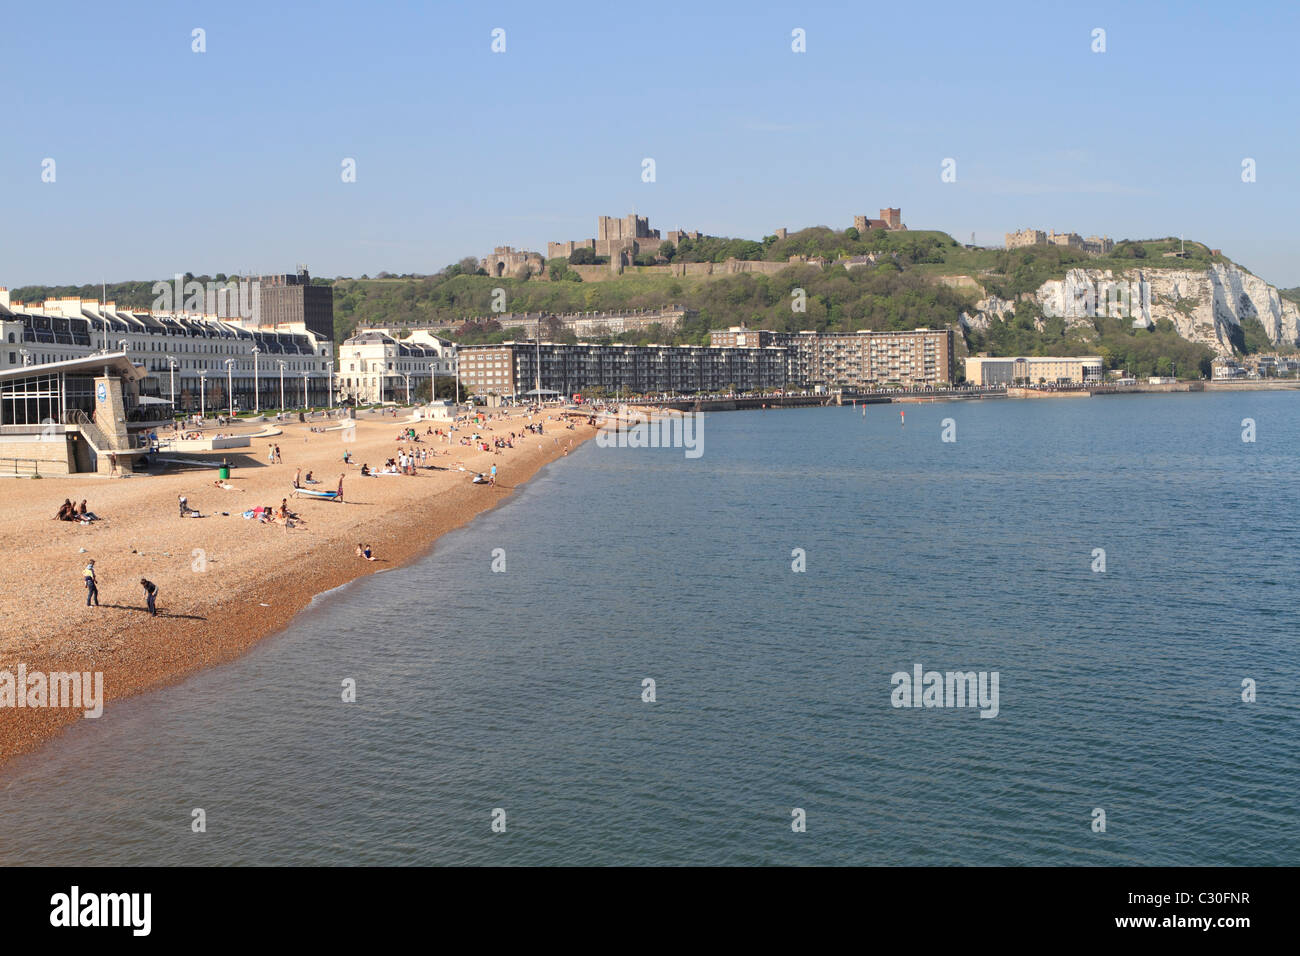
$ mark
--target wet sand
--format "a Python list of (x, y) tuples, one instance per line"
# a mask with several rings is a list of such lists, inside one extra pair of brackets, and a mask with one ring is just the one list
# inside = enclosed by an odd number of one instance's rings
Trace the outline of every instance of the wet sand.
[[(447, 429), (443, 422), (408, 422), (404, 412), (398, 418), (358, 417), (354, 441), (344, 442), (342, 432), (311, 432), (324, 423), (282, 424), (279, 437), (253, 439), (250, 448), (229, 451), (235, 492), (214, 487), (216, 468), (117, 478), (83, 475), (40, 479), (0, 478), (0, 544), (6, 559), (0, 565), (0, 670), (103, 672), (107, 718), (114, 700), (177, 681), (200, 669), (228, 662), (261, 639), (283, 628), (315, 595), (366, 574), (399, 565), (427, 551), (437, 538), (499, 503), (543, 466), (596, 434), (585, 422), (572, 430), (542, 414), (543, 436), (528, 434), (500, 453), (479, 451), (424, 434), (427, 427)], [(79, 708), (0, 708), (0, 761), (33, 750), (83, 714)], [(361, 463), (377, 468), (396, 453), (401, 428), (414, 427), (422, 440), (411, 447), (439, 451), (428, 467), (410, 475), (360, 477)], [(291, 497), (293, 478), (300, 467), (322, 483), (309, 487), (332, 491), (344, 473), (344, 502)], [(284, 497), (304, 521), (292, 528), (245, 519), (241, 513), (260, 504), (278, 507)], [(476, 430), (489, 440), (524, 431), (526, 412), (473, 429), (461, 424), (456, 438)], [(66, 497), (102, 518), (88, 525), (51, 520)], [(87, 607), (82, 570), (91, 559), (96, 562), (100, 607)], [(141, 577), (160, 586), (157, 618), (147, 613)], [(494, 464), (499, 468), (496, 486), (473, 485), (471, 475)], [(178, 494), (206, 517), (180, 518)], [(267, 464), (268, 445), (280, 444), (283, 464)], [(371, 545), (376, 562), (354, 555), (359, 541)], [(342, 464), (343, 451), (351, 450), (353, 464)]]

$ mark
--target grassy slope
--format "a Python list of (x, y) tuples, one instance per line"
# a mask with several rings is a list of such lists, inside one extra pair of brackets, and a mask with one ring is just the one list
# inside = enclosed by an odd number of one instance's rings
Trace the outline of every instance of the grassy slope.
[[(492, 314), (494, 289), (505, 288), (508, 312), (560, 312), (652, 308), (675, 304), (698, 310), (700, 316), (675, 333), (658, 330), (618, 337), (623, 341), (706, 342), (709, 329), (742, 323), (779, 330), (814, 329), (836, 331), (953, 326), (958, 313), (986, 293), (1012, 299), (1073, 268), (1123, 269), (1200, 268), (1228, 260), (1199, 243), (1187, 242), (1188, 259), (1164, 259), (1162, 253), (1179, 249), (1179, 240), (1171, 238), (1119, 243), (1112, 255), (1100, 259), (1052, 246), (1013, 250), (967, 248), (938, 231), (869, 232), (865, 236), (814, 226), (766, 243), (717, 239), (682, 248), (682, 257), (696, 260), (720, 257), (740, 249), (750, 257), (784, 262), (792, 255), (821, 255), (831, 258), (875, 252), (885, 258), (880, 266), (850, 270), (793, 266), (774, 276), (743, 274), (706, 278), (685, 278), (629, 273), (616, 280), (596, 283), (525, 281), (477, 276), (341, 279), (334, 282), (336, 341), (341, 341), (360, 324), (421, 324)], [(1022, 314), (983, 333), (972, 333), (958, 349), (1003, 354), (1105, 354), (1113, 366), (1152, 375), (1176, 364), (1181, 374), (1207, 367), (1210, 351), (1182, 340), (1170, 327), (1137, 333), (1123, 323), (1100, 320), (1091, 328), (1065, 330), (1059, 320), (1046, 320), (1042, 329), (1035, 328), (1033, 310), (1021, 309)], [(129, 307), (148, 308), (152, 301), (151, 282), (135, 282), (110, 285), (107, 297)], [(35, 301), (60, 294), (99, 298), (99, 286), (33, 287), (14, 290), (13, 298)], [(944, 276), (968, 276), (980, 285), (952, 287), (934, 280)], [(804, 289), (806, 310), (792, 311), (792, 292)], [(509, 328), (474, 339), (508, 337)]]

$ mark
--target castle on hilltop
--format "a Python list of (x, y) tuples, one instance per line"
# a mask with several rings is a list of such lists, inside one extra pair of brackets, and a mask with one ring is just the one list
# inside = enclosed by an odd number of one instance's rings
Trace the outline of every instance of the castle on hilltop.
[(516, 277), (520, 269), (527, 267), (532, 275), (543, 275), (545, 268), (545, 262), (539, 253), (515, 249), (509, 246), (499, 246), (494, 248), (492, 255), (483, 257), (480, 261), (481, 268), (493, 277)]
[(668, 232), (666, 239), (662, 237), (659, 230), (650, 228), (648, 218), (633, 213), (621, 218), (602, 216), (597, 217), (596, 238), (571, 241), (548, 242), (547, 258), (569, 257), (579, 248), (590, 248), (596, 256), (609, 258), (611, 265), (631, 265), (638, 255), (648, 255), (656, 253), (665, 240), (675, 245), (684, 238), (701, 239), (701, 232), (676, 230)]
[[(546, 261), (558, 258), (571, 258), (577, 250), (588, 249), (597, 258), (607, 260), (606, 269), (612, 274), (620, 274), (623, 268), (634, 266), (638, 257), (655, 256), (666, 241), (678, 246), (685, 239), (698, 240), (704, 237), (699, 230), (671, 230), (663, 237), (659, 230), (650, 228), (648, 217), (633, 213), (623, 217), (597, 216), (596, 237), (586, 239), (548, 242), (545, 259), (540, 253), (499, 246), (481, 260), (481, 267), (492, 277), (517, 277), (525, 268), (533, 275), (545, 277)], [(873, 230), (903, 231), (908, 228), (902, 221), (901, 208), (881, 208), (879, 218), (869, 218), (864, 215), (854, 215), (854, 225), (860, 234)], [(793, 256), (789, 260), (821, 265), (827, 264), (816, 258)], [(775, 230), (777, 239), (786, 239), (790, 233), (783, 227)], [(746, 268), (759, 271), (763, 263), (751, 263)]]
[(1112, 251), (1115, 243), (1108, 237), (1089, 236), (1085, 239), (1076, 233), (1056, 233), (1050, 230), (1046, 232), (1035, 229), (1025, 229), (1018, 232), (1005, 234), (1005, 245), (1007, 249), (1031, 247), (1037, 245), (1054, 245), (1077, 250), (1092, 255), (1105, 255)]
[(881, 208), (879, 212), (879, 219), (871, 219), (863, 215), (854, 215), (854, 226), (860, 234), (873, 229), (882, 229), (894, 231), (900, 231), (908, 229), (901, 221), (901, 208)]

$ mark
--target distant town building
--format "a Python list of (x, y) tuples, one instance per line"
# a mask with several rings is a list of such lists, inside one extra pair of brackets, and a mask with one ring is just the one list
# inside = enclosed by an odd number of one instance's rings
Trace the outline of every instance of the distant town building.
[[(400, 339), (384, 331), (367, 330), (344, 340), (339, 349), (339, 369), (335, 376), (335, 389), (340, 398), (362, 404), (405, 401), (409, 390), (412, 398), (422, 391), (422, 386), (440, 377), (454, 376), (456, 372), (456, 348), (453, 343), (424, 331), (413, 331), (408, 337)], [(434, 397), (431, 387), (429, 397)]]
[(1074, 249), (1092, 255), (1104, 255), (1112, 251), (1115, 243), (1108, 237), (1089, 236), (1085, 239), (1076, 233), (1059, 233), (1034, 229), (1025, 229), (1018, 232), (1004, 234), (1004, 244), (1007, 249), (1022, 248), (1038, 245), (1054, 245)]
[(710, 332), (711, 345), (759, 348), (771, 347), (784, 348), (787, 355), (788, 378), (793, 387), (806, 388), (820, 385), (864, 389), (889, 384), (905, 386), (931, 386), (952, 382), (954, 378), (954, 335), (951, 329), (919, 329), (912, 331), (878, 331), (866, 330), (850, 333), (826, 333), (811, 331), (781, 333), (738, 326)]
[(1248, 375), (1248, 370), (1233, 359), (1217, 359), (1212, 362), (1212, 378), (1216, 380), (1245, 379)]
[(788, 342), (790, 334), (761, 329), (751, 329), (743, 325), (722, 329), (710, 330), (710, 345), (714, 347), (738, 347), (761, 348), (779, 345), (783, 348)]
[(1099, 356), (1069, 357), (1045, 356), (1023, 357), (969, 357), (965, 360), (967, 384), (981, 386), (1003, 386), (1019, 384), (1081, 384), (1100, 383), (1102, 379), (1103, 359)]
[(331, 285), (313, 285), (306, 266), (300, 266), (295, 274), (254, 276), (252, 280), (260, 289), (260, 326), (266, 328), (302, 323), (310, 331), (319, 338), (332, 340), (334, 336), (333, 319), (333, 290)]
[(543, 390), (568, 395), (598, 388), (608, 393), (679, 393), (718, 392), (732, 386), (741, 391), (786, 387), (786, 354), (782, 348), (729, 348), (693, 346), (567, 344), (544, 342), (508, 342), (497, 345), (466, 345), (458, 349), (461, 388), (468, 394), (523, 397), (539, 385)]
[[(145, 398), (173, 398), (181, 411), (222, 410), (233, 400), (236, 409), (280, 407), (280, 373), (283, 365), (287, 405), (301, 406), (305, 381), (308, 404), (322, 406), (328, 402), (333, 348), (329, 337), (318, 335), (301, 319), (272, 326), (267, 317), (277, 311), (275, 304), (255, 321), (206, 313), (118, 308), (117, 303), (75, 298), (50, 299), (38, 304), (13, 301), (8, 290), (0, 287), (0, 369), (75, 361), (99, 354), (120, 353), (141, 369), (134, 387)], [(288, 314), (300, 314), (301, 308), (286, 308)]]
[[(684, 320), (697, 315), (699, 311), (675, 306), (659, 308), (570, 313), (504, 313), (453, 319), (404, 328), (402, 332), (422, 330), (431, 333), (454, 330), (464, 325), (483, 327), (495, 321), (504, 329), (519, 328), (521, 337), (537, 337), (540, 328), (544, 336), (553, 334), (550, 330), (572, 332), (579, 338), (622, 334), (627, 332), (642, 331), (659, 325), (666, 333), (677, 329)], [(395, 329), (376, 329), (391, 335), (399, 334)]]

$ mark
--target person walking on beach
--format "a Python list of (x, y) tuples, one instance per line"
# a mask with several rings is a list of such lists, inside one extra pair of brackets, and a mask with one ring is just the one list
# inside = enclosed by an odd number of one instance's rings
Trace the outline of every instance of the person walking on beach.
[(281, 451), (277, 443), (274, 447), (274, 459), (275, 463), (282, 463)]
[(490, 479), (489, 484), (494, 486), (495, 484), (497, 473), (497, 466), (495, 463), (491, 465), (490, 474)]
[(268, 445), (268, 464), (275, 464), (275, 445)]
[(151, 616), (157, 616), (156, 601), (159, 591), (157, 585), (144, 578), (140, 578), (140, 583), (144, 590), (149, 612)]
[(119, 474), (119, 469), (118, 456), (114, 453), (109, 453), (110, 471), (110, 476)]
[(343, 483), (344, 475), (340, 473), (339, 477), (337, 491), (335, 499), (336, 502), (341, 502), (344, 500), (343, 489)]
[(92, 559), (88, 563), (83, 573), (87, 594), (86, 605), (90, 606), (93, 598), (94, 606), (99, 606), (96, 576), (95, 569), (95, 563)]

